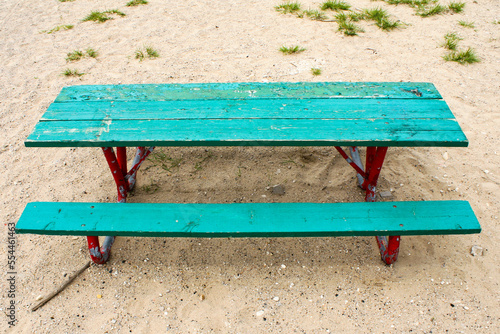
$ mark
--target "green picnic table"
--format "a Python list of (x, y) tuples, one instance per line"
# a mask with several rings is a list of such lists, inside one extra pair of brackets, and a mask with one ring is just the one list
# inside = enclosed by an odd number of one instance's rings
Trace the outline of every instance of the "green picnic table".
[[(461, 234), (480, 233), (480, 225), (467, 201), (436, 201), (376, 202), (376, 185), (388, 147), (467, 147), (468, 141), (445, 101), (431, 83), (385, 82), (300, 82), (296, 83), (246, 83), (91, 85), (65, 87), (50, 106), (25, 142), (26, 147), (101, 147), (117, 185), (119, 203), (102, 203), (36, 202), (28, 203), (16, 226), (17, 233), (87, 236), (90, 255), (94, 263), (106, 263), (116, 236), (215, 237), (285, 237), (376, 236), (382, 259), (388, 265), (397, 260), (401, 235)], [(126, 203), (127, 194), (134, 186), (138, 169), (156, 146), (334, 146), (357, 173), (359, 186), (366, 190), (366, 201), (357, 203), (233, 203), (229, 204), (157, 203)], [(138, 147), (131, 168), (127, 168), (126, 147)], [(363, 165), (359, 147), (367, 147)], [(99, 235), (107, 237), (100, 247)]]

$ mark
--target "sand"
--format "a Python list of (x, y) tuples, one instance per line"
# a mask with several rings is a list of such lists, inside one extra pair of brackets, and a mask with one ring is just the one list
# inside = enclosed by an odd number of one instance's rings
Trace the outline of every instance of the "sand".
[[(382, 7), (407, 27), (386, 33), (367, 21), (360, 24), (366, 32), (351, 38), (338, 33), (336, 22), (320, 22), (277, 13), (273, 8), (280, 1), (170, 1), (150, 0), (147, 6), (125, 7), (126, 0), (79, 0), (63, 3), (53, 0), (1, 1), (0, 6), (0, 152), (2, 243), (7, 243), (7, 223), (16, 223), (28, 201), (115, 201), (115, 187), (100, 149), (47, 149), (25, 148), (23, 142), (62, 87), (69, 85), (149, 83), (316, 81), (422, 81), (434, 83), (450, 107), (469, 140), (469, 148), (390, 148), (377, 190), (392, 191), (395, 200), (469, 200), (484, 230), (478, 235), (403, 237), (398, 263), (388, 267), (381, 262), (374, 238), (202, 239), (117, 238), (107, 265), (93, 265), (65, 290), (38, 311), (30, 312), (38, 297), (47, 295), (89, 259), (85, 237), (18, 235), (16, 247), (16, 297), (9, 299), (7, 277), (0, 280), (1, 314), (7, 313), (8, 302), (15, 299), (17, 326), (8, 329), (8, 318), (2, 315), (0, 330), (12, 333), (312, 333), (500, 333), (499, 316), (499, 181), (499, 77), (500, 3), (496, 0), (466, 0), (465, 12), (422, 18), (406, 5), (394, 6), (366, 0), (349, 0), (354, 8)], [(130, 202), (313, 202), (363, 201), (363, 194), (355, 185), (355, 174), (334, 149), (322, 148), (199, 148), (159, 150), (174, 159), (183, 159), (167, 173), (156, 160), (145, 162)], [(445, 50), (441, 45), (445, 34), (453, 30), (463, 37), (459, 47), (473, 47), (482, 62), (467, 66), (442, 60)], [(92, 11), (117, 8), (127, 14), (101, 24), (80, 21)], [(100, 56), (69, 63), (65, 60), (68, 51), (96, 48)], [(145, 45), (155, 47), (161, 57), (138, 62), (134, 52)], [(277, 51), (281, 45), (300, 45), (308, 50), (288, 57)], [(40, 32), (64, 24), (74, 24), (74, 29), (49, 34)], [(276, 184), (285, 185), (285, 195), (272, 194), (267, 188)], [(68, 67), (86, 74), (79, 77), (66, 77), (61, 74)], [(482, 247), (483, 255), (473, 256), (469, 252), (474, 245)], [(317, 8), (320, 2), (302, 1), (303, 8)], [(474, 29), (459, 26), (460, 20), (476, 23)], [(0, 248), (2, 263), (7, 263), (7, 247)], [(321, 76), (312, 76), (310, 68), (321, 68)]]

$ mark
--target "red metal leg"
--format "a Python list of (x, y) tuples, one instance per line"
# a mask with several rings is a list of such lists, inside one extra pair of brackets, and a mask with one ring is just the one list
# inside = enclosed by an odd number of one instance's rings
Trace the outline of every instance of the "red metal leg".
[(400, 241), (400, 236), (389, 236), (388, 241), (386, 236), (378, 236), (376, 237), (379, 248), (382, 260), (388, 265), (393, 264), (397, 259), (399, 251)]
[(128, 185), (129, 191), (133, 189), (135, 185), (136, 179), (136, 174), (138, 170), (141, 165), (145, 160), (149, 154), (153, 151), (155, 147), (150, 147), (147, 151), (145, 147), (138, 147), (137, 150), (136, 154), (132, 163), (132, 167), (125, 177), (128, 183)]
[[(387, 147), (377, 147), (374, 155), (368, 156), (368, 149), (367, 152), (367, 170), (366, 172), (367, 176), (365, 180), (366, 188), (366, 195), (365, 200), (368, 202), (376, 202), (376, 196), (375, 192), (378, 179), (385, 157), (387, 151)], [(368, 158), (370, 158), (370, 163), (368, 163)]]
[[(366, 167), (364, 172), (359, 154), (359, 150), (355, 147), (350, 147), (351, 159), (341, 147), (335, 147), (342, 156), (357, 172), (358, 182), (359, 186), (366, 191), (365, 200), (368, 202), (376, 202), (376, 187), (378, 179), (387, 151), (387, 147), (367, 147), (366, 160)], [(382, 260), (389, 265), (396, 261), (399, 254), (400, 236), (378, 236), (376, 237)]]
[(110, 168), (114, 179), (117, 186), (118, 196), (118, 203), (125, 203), (128, 189), (128, 184), (125, 178), (125, 174), (122, 171), (117, 158), (112, 147), (102, 147), (106, 159)]
[[(125, 203), (128, 191), (133, 188), (137, 171), (142, 163), (151, 152), (153, 151), (154, 147), (152, 147), (147, 150), (143, 147), (138, 148), (136, 156), (133, 162), (133, 166), (127, 174), (127, 170), (126, 147), (117, 147), (117, 154), (115, 155), (113, 148), (107, 147), (103, 147), (102, 149), (111, 171), (117, 187), (118, 197), (118, 203)], [(87, 236), (89, 251), (92, 261), (97, 264), (105, 264), (109, 258), (112, 244), (114, 243), (115, 237), (113, 236), (106, 236), (106, 237), (101, 248), (98, 236)]]
[(109, 258), (110, 254), (111, 247), (114, 242), (115, 238), (114, 236), (106, 236), (105, 240), (102, 247), (100, 247), (99, 242), (98, 236), (87, 236), (87, 239), (90, 256), (92, 261), (97, 264), (103, 264), (107, 262)]
[[(366, 162), (365, 171), (366, 175), (370, 175), (371, 170), (373, 162), (375, 159), (377, 148), (375, 147), (367, 147), (366, 154)], [(368, 183), (368, 179), (366, 176), (365, 179), (362, 185), (361, 186), (362, 189), (366, 190), (367, 188)]]
[(137, 169), (135, 169), (135, 166), (139, 163), (145, 152), (145, 147), (137, 147), (136, 153), (133, 161), (132, 164), (131, 172), (127, 180), (128, 181), (129, 189), (131, 190), (134, 188), (136, 180), (136, 173)]
[(349, 157), (341, 147), (336, 146), (335, 148), (337, 149), (337, 150), (341, 155), (357, 172), (361, 177), (366, 178), (366, 175), (362, 168), (354, 161), (350, 158)]
[[(354, 164), (357, 166), (364, 172), (364, 169), (363, 164), (361, 160), (359, 149), (356, 147), (350, 147), (351, 158)], [(364, 173), (359, 173), (359, 171), (358, 171), (357, 175), (358, 183), (358, 187), (362, 187), (366, 174)]]
[[(106, 147), (102, 148), (106, 159), (112, 172), (114, 178), (117, 185), (118, 195), (118, 203), (125, 203), (127, 194), (128, 186), (121, 168), (126, 169), (126, 161), (125, 148), (118, 148), (118, 159), (116, 156), (112, 148)], [(105, 240), (102, 247), (100, 247), (98, 236), (87, 236), (87, 239), (90, 256), (93, 262), (97, 264), (105, 264), (109, 258), (112, 244), (114, 243), (115, 237), (113, 236), (106, 236)]]
[(123, 175), (127, 174), (127, 166), (126, 151), (126, 147), (117, 147), (117, 160)]
[[(364, 181), (362, 188), (366, 190), (365, 200), (368, 202), (376, 202), (376, 187), (378, 179), (387, 151), (387, 147), (367, 147), (366, 166), (366, 172), (367, 176)], [(385, 236), (376, 236), (377, 242), (379, 247), (381, 258), (387, 265), (394, 263), (397, 259), (399, 251), (400, 240), (400, 236), (389, 236), (388, 238)]]

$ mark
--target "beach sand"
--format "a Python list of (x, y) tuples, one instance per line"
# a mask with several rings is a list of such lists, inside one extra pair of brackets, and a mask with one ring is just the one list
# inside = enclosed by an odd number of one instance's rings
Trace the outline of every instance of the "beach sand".
[[(126, 8), (126, 0), (60, 2), (53, 0), (1, 1), (0, 6), (0, 152), (2, 244), (7, 243), (7, 223), (17, 222), (27, 201), (68, 201), (111, 202), (116, 200), (116, 188), (99, 148), (25, 148), (23, 142), (61, 89), (66, 85), (215, 82), (378, 81), (432, 82), (444, 97), (471, 143), (468, 148), (390, 148), (377, 190), (392, 191), (395, 200), (469, 200), (484, 230), (478, 235), (403, 237), (398, 261), (392, 267), (382, 264), (374, 238), (210, 239), (117, 238), (107, 265), (92, 265), (67, 288), (35, 313), (30, 311), (38, 296), (46, 296), (89, 259), (85, 237), (18, 235), (16, 247), (16, 296), (9, 299), (7, 279), (0, 280), (1, 310), (0, 330), (12, 333), (274, 333), (500, 333), (499, 268), (499, 187), (500, 23), (500, 3), (496, 0), (466, 0), (465, 12), (421, 18), (411, 7), (364, 0), (348, 0), (355, 9), (382, 7), (407, 26), (386, 33), (370, 22), (360, 22), (365, 32), (351, 38), (340, 33), (335, 22), (321, 22), (275, 12), (276, 0), (192, 1), (149, 0), (147, 5)], [(333, 148), (171, 148), (158, 151), (182, 161), (168, 173), (151, 160), (144, 163), (130, 202), (322, 202), (363, 201), (364, 195), (355, 185), (355, 173)], [(461, 35), (460, 48), (473, 47), (482, 62), (466, 66), (442, 60), (444, 34), (454, 31)], [(118, 9), (127, 14), (101, 24), (80, 21), (92, 11)], [(98, 57), (67, 63), (67, 52), (91, 48), (98, 50)], [(158, 50), (160, 58), (135, 60), (135, 51), (147, 45)], [(283, 45), (299, 45), (307, 50), (287, 57), (277, 50)], [(15, 299), (17, 326), (8, 329), (7, 307)], [(49, 34), (41, 32), (67, 23), (74, 29)], [(267, 188), (276, 184), (285, 185), (285, 195), (272, 194)], [(66, 67), (86, 74), (79, 77), (62, 76)], [(469, 250), (476, 245), (482, 247), (483, 255), (473, 257)], [(317, 8), (320, 2), (302, 1), (303, 8)], [(457, 24), (461, 20), (475, 23), (474, 30)], [(0, 249), (2, 263), (7, 263), (7, 246)], [(321, 76), (312, 76), (310, 68), (321, 68)]]

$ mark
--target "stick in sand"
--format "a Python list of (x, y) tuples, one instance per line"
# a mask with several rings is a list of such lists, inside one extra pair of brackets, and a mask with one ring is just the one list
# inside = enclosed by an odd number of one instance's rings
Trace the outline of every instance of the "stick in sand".
[(90, 266), (90, 261), (89, 261), (80, 269), (75, 273), (73, 275), (69, 276), (68, 280), (58, 288), (51, 293), (43, 300), (32, 308), (32, 311), (35, 311), (45, 304), (62, 291), (77, 277)]

